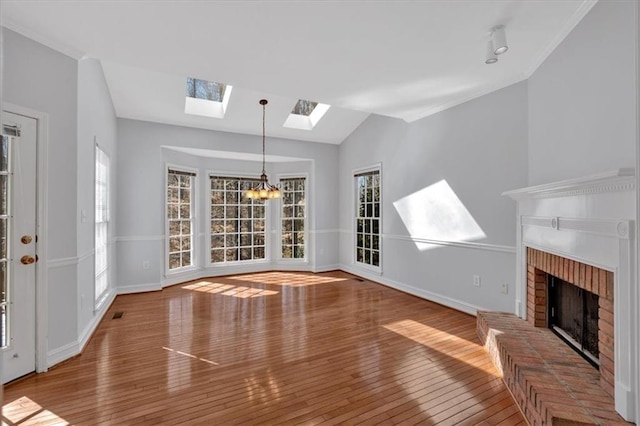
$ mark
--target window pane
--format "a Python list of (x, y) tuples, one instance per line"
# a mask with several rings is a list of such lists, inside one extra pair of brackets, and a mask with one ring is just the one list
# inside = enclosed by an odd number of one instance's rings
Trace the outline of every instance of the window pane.
[(265, 257), (265, 251), (264, 247), (256, 247), (253, 249), (253, 253), (254, 259), (264, 259)]
[(237, 261), (238, 259), (238, 250), (234, 248), (235, 249), (226, 249), (225, 254), (226, 252), (226, 260), (227, 262), (232, 261)]
[(252, 258), (252, 249), (250, 248), (241, 248), (240, 251), (240, 260), (251, 260)]
[(222, 248), (224, 247), (225, 237), (224, 235), (212, 235), (211, 238), (211, 247), (214, 248)]
[(211, 209), (211, 215), (212, 219), (223, 219), (225, 210), (224, 206), (213, 205)]
[(169, 270), (190, 266), (192, 265), (192, 251), (193, 247), (192, 240), (192, 223), (193, 201), (192, 194), (195, 176), (191, 173), (169, 170), (168, 174), (167, 205), (169, 219), (168, 239), (169, 261)]
[(214, 263), (224, 262), (224, 250), (211, 250), (211, 262)]
[(253, 245), (252, 244), (252, 236), (249, 232), (248, 234), (241, 234), (240, 237), (240, 246), (244, 246), (244, 247)]
[[(257, 245), (264, 245), (264, 233), (260, 238), (256, 238), (256, 232), (263, 232), (265, 224), (264, 219), (265, 210), (263, 201), (249, 199), (243, 195), (245, 191), (257, 185), (257, 180), (227, 177), (211, 177), (211, 198), (220, 204), (212, 206), (211, 215), (212, 226), (211, 253), (213, 263), (244, 261), (255, 259), (254, 254)], [(222, 254), (216, 250), (217, 247), (227, 247)], [(219, 190), (220, 186), (224, 187), (224, 191)]]
[(254, 233), (253, 236), (253, 245), (256, 246), (264, 246), (265, 244), (265, 238), (264, 233)]
[(222, 220), (212, 220), (211, 225), (211, 232), (214, 233), (223, 233), (225, 232), (224, 221)]
[(379, 203), (381, 190), (380, 185), (380, 170), (375, 170), (354, 176), (356, 187), (356, 221), (355, 257), (357, 262), (367, 264), (374, 266), (379, 266), (380, 252), (380, 205)]
[(175, 254), (170, 254), (169, 259), (169, 269), (173, 269), (181, 267), (181, 257), (180, 253), (173, 253)]

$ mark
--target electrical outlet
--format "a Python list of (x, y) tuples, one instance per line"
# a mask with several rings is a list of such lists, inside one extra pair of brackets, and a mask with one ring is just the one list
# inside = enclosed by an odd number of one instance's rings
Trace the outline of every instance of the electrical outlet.
[(146, 270), (147, 269), (149, 269), (149, 262), (150, 261), (146, 260), (142, 262), (142, 268)]
[(473, 275), (473, 285), (477, 287), (480, 287), (481, 285), (481, 279), (479, 275)]
[(504, 294), (508, 294), (508, 284), (502, 284), (501, 289), (501, 293)]

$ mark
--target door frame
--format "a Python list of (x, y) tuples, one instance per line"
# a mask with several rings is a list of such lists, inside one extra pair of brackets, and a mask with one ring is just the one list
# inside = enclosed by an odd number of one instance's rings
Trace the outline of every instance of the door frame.
[(35, 337), (36, 341), (35, 354), (35, 371), (39, 373), (47, 371), (48, 333), (48, 288), (47, 247), (46, 232), (48, 228), (48, 188), (46, 179), (48, 168), (48, 124), (49, 118), (48, 114), (32, 109), (6, 102), (2, 102), (2, 110), (37, 120), (36, 151), (38, 156), (36, 165), (37, 203), (36, 219), (37, 251), (38, 260), (35, 273)]

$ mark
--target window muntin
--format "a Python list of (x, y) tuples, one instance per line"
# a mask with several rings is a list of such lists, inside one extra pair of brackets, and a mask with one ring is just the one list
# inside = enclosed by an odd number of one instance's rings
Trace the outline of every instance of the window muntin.
[(380, 203), (381, 193), (380, 170), (367, 171), (369, 172), (358, 173), (354, 175), (356, 186), (356, 195), (357, 199), (356, 206), (356, 262), (362, 264), (369, 265), (375, 267), (380, 267), (380, 223), (381, 205)]
[(255, 199), (249, 199), (244, 196), (245, 192), (259, 183), (259, 179), (217, 176), (210, 176), (211, 220), (211, 230), (210, 245), (211, 255), (210, 260), (212, 264), (246, 261), (261, 260), (266, 259), (266, 205), (264, 201)]
[(283, 259), (305, 259), (305, 250), (306, 232), (305, 228), (306, 216), (306, 180), (303, 176), (296, 178), (285, 178), (280, 180), (281, 184), (282, 198), (281, 229), (281, 246), (282, 248), (281, 255)]
[(195, 173), (169, 169), (167, 179), (167, 208), (168, 234), (168, 270), (173, 270), (193, 266), (193, 252), (194, 214), (194, 201)]
[(105, 293), (108, 287), (108, 233), (110, 217), (109, 208), (109, 157), (96, 144), (95, 153), (95, 288), (94, 301), (98, 302)]

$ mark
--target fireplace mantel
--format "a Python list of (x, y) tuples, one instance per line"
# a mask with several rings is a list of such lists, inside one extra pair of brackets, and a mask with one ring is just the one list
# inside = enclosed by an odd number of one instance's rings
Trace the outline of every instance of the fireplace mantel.
[(636, 210), (634, 170), (625, 168), (586, 177), (508, 191), (502, 194), (517, 200), (517, 239), (516, 300), (515, 313), (525, 320), (527, 315), (527, 261), (526, 257), (527, 247), (560, 256), (603, 269), (614, 273), (615, 393), (616, 410), (627, 420), (637, 422), (636, 400), (640, 395), (637, 388), (640, 380), (637, 364), (637, 348), (640, 329), (637, 283), (635, 275), (637, 258), (634, 232)]

